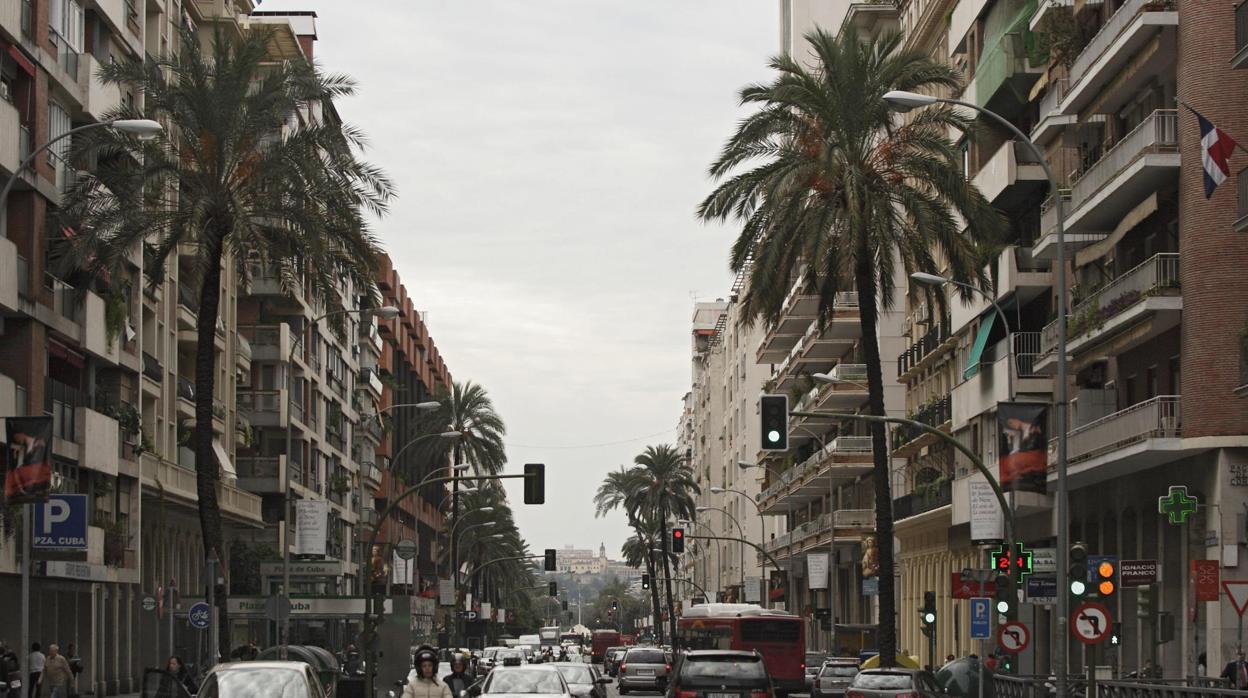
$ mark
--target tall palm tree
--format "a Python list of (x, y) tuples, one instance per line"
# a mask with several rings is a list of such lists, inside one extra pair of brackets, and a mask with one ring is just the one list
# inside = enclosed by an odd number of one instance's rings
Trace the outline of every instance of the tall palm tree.
[(672, 590), (668, 524), (670, 519), (694, 519), (696, 509), (694, 498), (701, 491), (685, 458), (676, 447), (670, 444), (662, 444), (657, 446), (647, 446), (643, 452), (635, 457), (637, 489), (633, 493), (639, 510), (645, 513), (643, 518), (647, 518), (658, 525), (665, 590), (667, 598), (670, 637), (676, 638), (676, 615)]
[[(651, 581), (650, 586), (650, 591), (653, 616), (656, 621), (661, 620), (658, 576), (656, 572), (654, 549), (658, 542), (658, 527), (652, 524), (639, 522), (634, 527), (635, 533), (624, 542), (621, 550), (625, 562), (632, 567), (639, 567), (644, 564)], [(656, 622), (657, 633), (660, 644), (663, 644), (663, 633), (662, 622)]]
[(658, 580), (652, 551), (658, 540), (658, 526), (652, 521), (643, 517), (636, 494), (644, 485), (638, 469), (621, 466), (619, 470), (610, 472), (599, 487), (594, 497), (596, 517), (600, 517), (618, 508), (623, 508), (630, 526), (636, 532), (625, 543), (622, 551), (628, 564), (635, 567), (645, 564), (652, 581), (651, 586), (652, 607), (658, 641), (662, 645), (664, 638)]
[[(231, 258), (242, 270), (249, 261), (277, 269), (286, 286), (301, 291), (304, 283), (329, 310), (336, 309), (345, 281), (358, 292), (373, 294), (372, 270), (379, 248), (363, 213), (384, 214), (393, 188), (382, 172), (356, 158), (362, 134), (338, 120), (331, 100), (354, 93), (353, 83), (344, 76), (322, 74), (307, 62), (270, 60), (270, 32), (255, 28), (239, 38), (218, 33), (207, 52), (193, 33), (183, 31), (180, 53), (150, 62), (121, 62), (103, 65), (98, 77), (108, 85), (124, 85), (145, 96), (143, 109), (122, 105), (106, 118), (153, 118), (167, 126), (164, 133), (141, 145), (106, 128), (87, 132), (75, 141), (72, 156), (77, 162), (96, 161), (95, 172), (79, 179), (62, 202), (61, 219), (77, 233), (64, 266), (99, 271), (117, 270), (137, 246), (146, 244), (154, 263), (149, 271), (154, 283), (161, 282), (169, 255), (184, 245), (195, 249), (199, 290), (195, 369), (195, 450), (200, 523), (205, 551), (225, 560), (216, 486), (220, 475), (213, 450), (214, 338), (218, 320), (223, 263)], [(296, 115), (303, 115), (305, 123), (290, 129)]]
[[(816, 63), (810, 69), (787, 55), (773, 58), (769, 64), (778, 74), (772, 82), (743, 87), (739, 99), (759, 109), (741, 122), (708, 172), (720, 184), (699, 206), (698, 215), (707, 222), (738, 218), (743, 226), (731, 252), (730, 265), (734, 271), (748, 270), (748, 289), (741, 303), (747, 316), (775, 321), (781, 312), (784, 296), (804, 266), (803, 280), (819, 297), (819, 322), (830, 318), (837, 291), (857, 290), (860, 304), (861, 350), (868, 372), (869, 414), (884, 415), (882, 366), (876, 331), (880, 310), (891, 305), (898, 270), (940, 272), (958, 281), (982, 284), (984, 249), (1004, 227), (1003, 219), (965, 178), (955, 146), (945, 136), (952, 130), (969, 131), (970, 121), (948, 108), (928, 108), (900, 126), (882, 96), (891, 89), (933, 93), (957, 89), (960, 79), (954, 69), (904, 47), (898, 33), (866, 41), (850, 27), (838, 37), (821, 30), (806, 35)], [(880, 592), (879, 642), (883, 663), (892, 664), (896, 653), (893, 530), (887, 447), (883, 423), (871, 423)]]
[(460, 432), (461, 436), (453, 441), (442, 439), (430, 439), (417, 446), (417, 458), (440, 459), (453, 454), (455, 463), (469, 463), (476, 475), (497, 475), (507, 463), (504, 441), (507, 428), (484, 387), (471, 381), (453, 381), (449, 389), (444, 389), (433, 397), (441, 405), (422, 421), (430, 430), (439, 432), (447, 429)]

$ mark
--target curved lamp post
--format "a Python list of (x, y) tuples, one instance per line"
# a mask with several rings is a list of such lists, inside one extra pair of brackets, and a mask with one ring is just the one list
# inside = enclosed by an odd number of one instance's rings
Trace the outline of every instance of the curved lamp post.
[(742, 592), (744, 594), (744, 543), (746, 536), (743, 528), (737, 518), (725, 509), (721, 507), (699, 506), (694, 510), (700, 513), (712, 511), (717, 511), (722, 513), (728, 517), (736, 526), (741, 538), (742, 543), (740, 547), (739, 562), (740, 581)]

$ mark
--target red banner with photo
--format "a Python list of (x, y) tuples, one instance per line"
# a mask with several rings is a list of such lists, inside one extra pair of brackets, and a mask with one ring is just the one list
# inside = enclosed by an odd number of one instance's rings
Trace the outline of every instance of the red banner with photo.
[(51, 452), (53, 422), (51, 417), (6, 417), (6, 464), (4, 484), (5, 502), (15, 504), (46, 501), (51, 488), (52, 473)]
[(1047, 473), (1047, 423), (1048, 405), (1041, 403), (999, 403), (997, 414), (999, 433), (999, 482), (1002, 490), (1010, 491), (1045, 493), (1046, 489)]

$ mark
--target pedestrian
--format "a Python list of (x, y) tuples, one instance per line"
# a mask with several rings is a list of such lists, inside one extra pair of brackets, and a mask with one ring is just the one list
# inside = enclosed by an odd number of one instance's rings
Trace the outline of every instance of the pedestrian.
[(1227, 663), (1220, 677), (1225, 680), (1230, 687), (1238, 690), (1248, 689), (1248, 662), (1245, 661), (1245, 654), (1242, 647), (1237, 650), (1236, 659)]
[(194, 695), (198, 689), (193, 678), (192, 678), (181, 657), (177, 655), (173, 655), (168, 658), (165, 669), (170, 674), (175, 678), (178, 682), (189, 694)]
[(419, 647), (414, 657), (415, 674), (406, 684), (403, 691), (402, 698), (454, 698), (449, 687), (437, 677), (438, 655), (433, 649), (426, 645)]
[(948, 654), (945, 659), (946, 664), (955, 660), (957, 658), (952, 654)]
[(1207, 655), (1205, 651), (1201, 651), (1197, 660), (1197, 675), (1203, 677), (1207, 675)]
[(451, 673), (444, 676), (442, 680), (450, 689), (452, 696), (457, 698), (463, 695), (472, 683), (472, 679), (466, 672), (466, 664), (461, 654), (455, 654), (451, 660)]
[(40, 643), (36, 642), (31, 644), (30, 653), (28, 656), (28, 672), (29, 670), (27, 692), (28, 698), (34, 698), (40, 694), (39, 680), (44, 669), (46, 658), (42, 652)]
[(76, 651), (76, 645), (70, 642), (65, 656), (70, 665), (73, 676), (70, 687), (70, 698), (76, 698), (79, 694), (77, 683), (77, 679), (79, 675), (83, 670), (82, 662)]
[(1146, 659), (1141, 670), (1141, 677), (1150, 679), (1157, 678), (1161, 678), (1161, 674), (1159, 670), (1155, 665), (1152, 659)]
[(74, 675), (67, 659), (59, 653), (59, 646), (54, 643), (49, 645), (47, 655), (44, 661), (43, 669), (39, 678), (39, 683), (48, 685), (50, 698), (68, 698), (68, 691)]

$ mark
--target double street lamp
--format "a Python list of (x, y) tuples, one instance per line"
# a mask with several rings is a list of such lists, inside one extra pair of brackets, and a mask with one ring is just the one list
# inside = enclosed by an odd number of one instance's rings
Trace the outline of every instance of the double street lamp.
[(695, 509), (698, 513), (704, 513), (712, 511), (717, 511), (725, 515), (734, 523), (741, 538), (739, 557), (740, 587), (743, 595), (745, 586), (744, 579), (744, 568), (745, 532), (738, 519), (726, 509), (721, 507), (700, 506)]
[[(1064, 553), (1069, 547), (1069, 503), (1067, 473), (1068, 445), (1067, 403), (1068, 399), (1067, 312), (1066, 250), (1064, 236), (1064, 206), (1060, 186), (1041, 150), (1024, 133), (1008, 120), (995, 112), (970, 102), (895, 90), (884, 94), (883, 99), (900, 111), (941, 103), (959, 106), (974, 110), (988, 117), (1007, 130), (1028, 148), (1035, 161), (1042, 167), (1051, 187), (1056, 217), (1056, 279), (1059, 306), (1057, 316), (1057, 382), (1055, 406), (1057, 430), (1056, 498), (1057, 532), (1056, 546), (1059, 552), (1057, 563), (1058, 580), (1067, 578), (1069, 561)], [(1069, 649), (1068, 635), (1069, 611), (1069, 597), (1064, 593), (1058, 594), (1056, 616), (1058, 650), (1054, 670), (1058, 695), (1065, 697)]]

